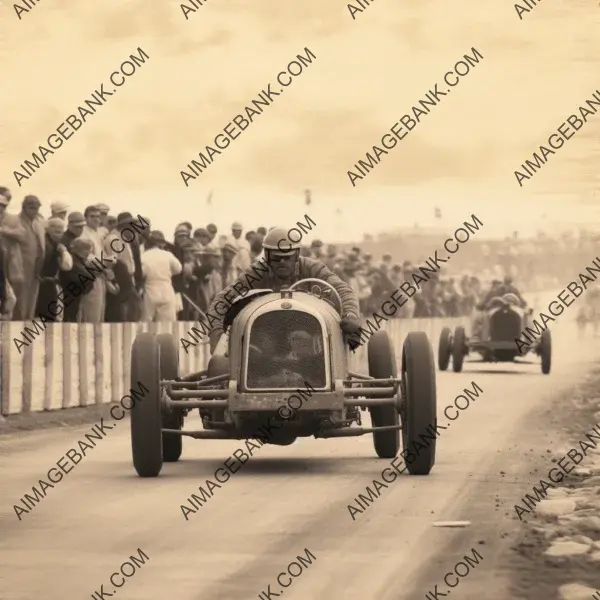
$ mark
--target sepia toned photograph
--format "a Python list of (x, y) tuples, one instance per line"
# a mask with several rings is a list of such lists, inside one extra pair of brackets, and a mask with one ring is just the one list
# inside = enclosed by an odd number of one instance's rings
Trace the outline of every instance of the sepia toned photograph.
[(600, 600), (600, 3), (596, 0), (523, 0), (516, 2), (351, 0), (243, 0), (124, 1), (17, 0), (0, 4), (0, 131), (0, 599), (5, 600), (250, 600), (481, 600)]

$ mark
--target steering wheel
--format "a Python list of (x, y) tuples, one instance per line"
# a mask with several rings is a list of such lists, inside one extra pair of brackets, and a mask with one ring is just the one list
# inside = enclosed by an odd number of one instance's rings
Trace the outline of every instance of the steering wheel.
[[(288, 288), (288, 291), (293, 291), (303, 284), (310, 283), (316, 284), (311, 287), (310, 291), (306, 290), (301, 290), (328, 302), (330, 304), (336, 309), (338, 313), (342, 314), (342, 301), (336, 289), (330, 284), (323, 280), (312, 278), (307, 278), (297, 281)], [(333, 299), (324, 296), (321, 287), (325, 287), (326, 291), (333, 293)]]

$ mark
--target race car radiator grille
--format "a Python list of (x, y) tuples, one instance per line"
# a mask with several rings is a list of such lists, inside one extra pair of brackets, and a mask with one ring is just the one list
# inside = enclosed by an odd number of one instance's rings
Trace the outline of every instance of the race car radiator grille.
[(323, 334), (319, 321), (312, 315), (301, 311), (287, 310), (278, 310), (261, 315), (254, 322), (250, 333), (246, 387), (250, 389), (279, 388), (303, 388), (307, 383), (316, 388), (323, 388), (326, 384), (325, 362)]
[(521, 318), (519, 314), (512, 310), (508, 309), (509, 310), (499, 310), (491, 317), (490, 324), (490, 338), (494, 341), (514, 341), (514, 339), (519, 337), (521, 332)]

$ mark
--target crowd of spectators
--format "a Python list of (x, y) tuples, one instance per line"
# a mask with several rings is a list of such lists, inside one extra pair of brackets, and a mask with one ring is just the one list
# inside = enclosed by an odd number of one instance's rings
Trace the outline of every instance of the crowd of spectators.
[[(229, 232), (220, 235), (214, 222), (197, 228), (185, 221), (176, 227), (170, 242), (160, 230), (152, 229), (149, 219), (124, 212), (112, 217), (108, 204), (89, 205), (83, 213), (70, 211), (66, 203), (51, 203), (48, 219), (40, 214), (41, 203), (36, 196), (25, 196), (19, 214), (8, 214), (6, 209), (12, 201), (11, 192), (0, 186), (0, 319), (26, 321), (44, 317), (49, 321), (79, 322), (196, 321), (207, 311), (214, 297), (254, 261), (262, 256), (262, 242), (268, 230), (264, 225), (246, 233), (241, 223), (234, 221)], [(559, 268), (565, 262), (566, 246), (556, 246), (555, 240), (543, 239), (535, 241), (512, 239), (495, 247), (487, 242), (474, 253), (481, 262), (449, 273), (445, 267), (420, 288), (396, 314), (396, 318), (449, 317), (469, 315), (493, 282), (508, 274), (517, 281), (540, 279), (540, 259), (552, 262), (554, 280), (562, 275)], [(406, 281), (410, 282), (420, 262), (400, 261), (387, 251), (378, 256), (361, 246), (338, 246), (315, 240), (301, 248), (301, 255), (319, 259), (355, 290), (363, 316), (370, 316)], [(584, 256), (591, 241), (586, 238), (581, 245), (569, 250)], [(90, 277), (92, 264), (96, 274)]]

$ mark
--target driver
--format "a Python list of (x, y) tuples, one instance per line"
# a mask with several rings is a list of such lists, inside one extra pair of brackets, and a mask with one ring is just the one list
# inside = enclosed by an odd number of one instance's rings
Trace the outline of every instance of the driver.
[(514, 286), (512, 276), (506, 275), (503, 282), (502, 287), (502, 294), (507, 294), (512, 293), (518, 298), (521, 303), (522, 307), (526, 307), (526, 302), (515, 285)]
[(268, 232), (263, 241), (266, 263), (269, 268), (269, 273), (253, 268), (253, 264), (232, 283), (215, 296), (209, 309), (210, 315), (218, 315), (210, 335), (210, 351), (213, 352), (223, 331), (223, 317), (215, 310), (218, 303), (226, 300), (228, 294), (236, 296), (235, 286), (244, 287), (251, 281), (254, 289), (272, 289), (277, 292), (284, 286), (289, 286), (298, 281), (309, 278), (319, 279), (331, 285), (338, 293), (342, 302), (342, 312), (340, 326), (343, 332), (348, 335), (358, 335), (360, 327), (358, 299), (352, 289), (319, 260), (300, 256), (300, 243), (289, 240), (286, 229), (276, 226)]

